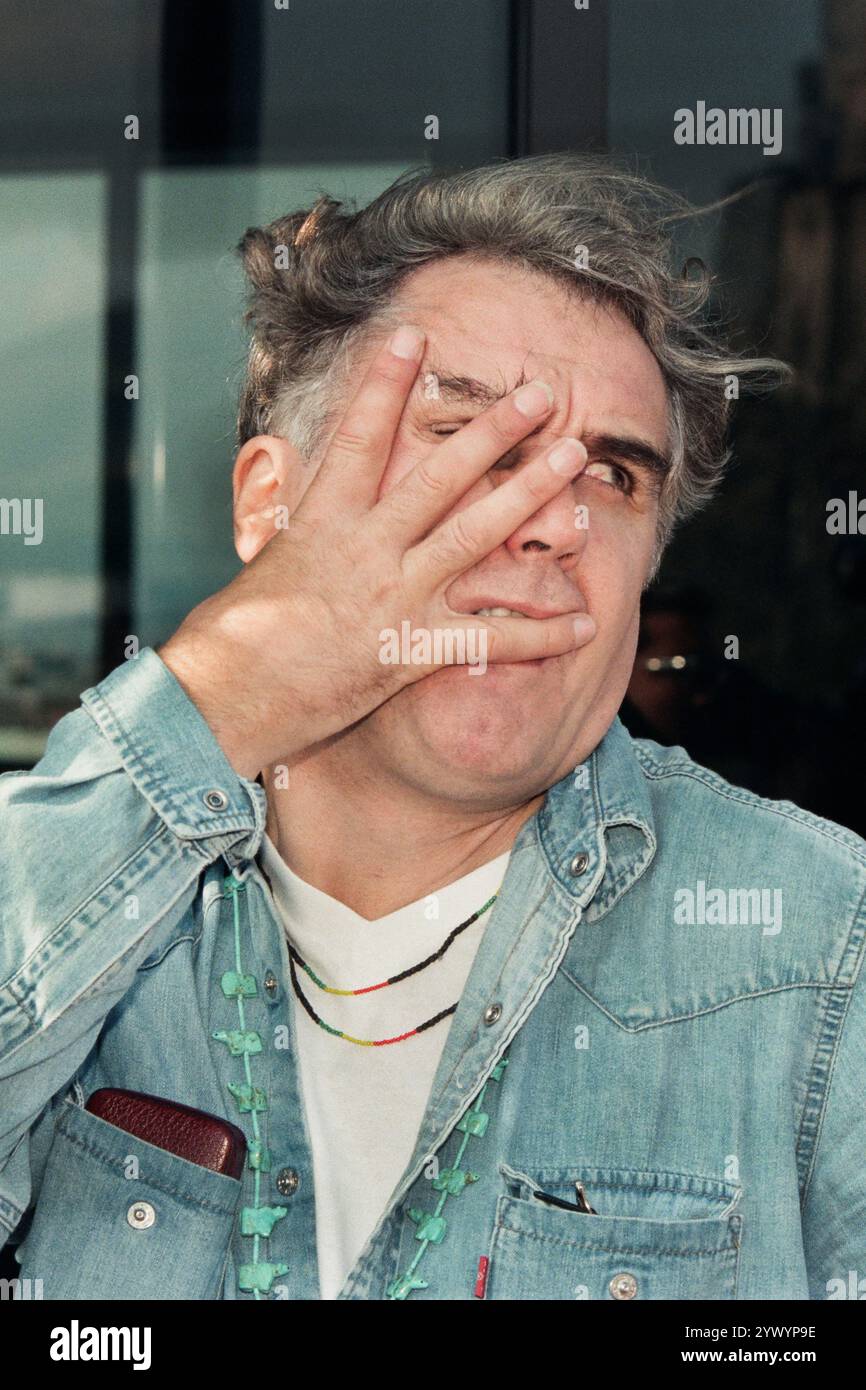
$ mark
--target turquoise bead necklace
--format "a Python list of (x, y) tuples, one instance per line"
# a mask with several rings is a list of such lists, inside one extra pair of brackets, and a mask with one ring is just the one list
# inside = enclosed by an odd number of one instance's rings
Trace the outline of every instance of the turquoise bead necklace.
[[(223, 881), (223, 896), (232, 902), (234, 969), (223, 973), (220, 983), (224, 997), (236, 1000), (239, 1028), (212, 1032), (212, 1037), (226, 1045), (231, 1056), (243, 1058), (243, 1081), (227, 1085), (240, 1113), (250, 1115), (254, 1138), (248, 1141), (248, 1163), (254, 1174), (253, 1205), (241, 1209), (241, 1234), (253, 1238), (252, 1259), (238, 1268), (238, 1287), (258, 1300), (272, 1291), (274, 1279), (289, 1272), (287, 1265), (262, 1259), (261, 1242), (269, 1237), (276, 1223), (287, 1215), (287, 1207), (270, 1207), (261, 1202), (261, 1174), (270, 1172), (270, 1154), (263, 1141), (259, 1116), (269, 1109), (265, 1091), (254, 1085), (250, 1059), (264, 1050), (260, 1033), (247, 1027), (244, 1000), (258, 996), (257, 980), (244, 970), (242, 958), (239, 895), (247, 885), (231, 873)], [(453, 1164), (430, 1179), (434, 1190), (440, 1194), (433, 1212), (410, 1208), (409, 1217), (418, 1226), (414, 1236), (421, 1244), (404, 1273), (387, 1285), (386, 1299), (403, 1301), (414, 1291), (430, 1287), (416, 1272), (429, 1249), (441, 1244), (448, 1227), (443, 1211), (449, 1198), (456, 1198), (480, 1176), (460, 1166), (470, 1140), (484, 1138), (490, 1117), (482, 1108), (490, 1081), (501, 1082), (509, 1058), (502, 1056), (472, 1106), (454, 1128), (463, 1135)]]
[(440, 1245), (447, 1231), (447, 1220), (442, 1214), (449, 1197), (457, 1197), (471, 1184), (478, 1180), (479, 1173), (462, 1169), (460, 1165), (471, 1138), (481, 1139), (486, 1134), (490, 1116), (481, 1109), (490, 1081), (500, 1082), (508, 1062), (507, 1056), (503, 1056), (494, 1068), (473, 1105), (454, 1128), (464, 1134), (452, 1166), (444, 1169), (431, 1179), (432, 1186), (440, 1195), (433, 1212), (426, 1212), (417, 1208), (409, 1208), (409, 1217), (417, 1226), (415, 1237), (420, 1246), (404, 1273), (388, 1284), (385, 1297), (392, 1300), (406, 1300), (414, 1290), (429, 1288), (428, 1282), (418, 1277), (416, 1272), (429, 1247)]

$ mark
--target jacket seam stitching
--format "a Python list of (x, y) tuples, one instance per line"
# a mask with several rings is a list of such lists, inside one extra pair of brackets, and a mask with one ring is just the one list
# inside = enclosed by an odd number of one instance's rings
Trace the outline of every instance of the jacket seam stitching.
[[(10, 980), (4, 987), (21, 1010), (33, 1030), (54, 1025), (72, 1009), (100, 989), (103, 978), (140, 944), (141, 936), (138, 941), (130, 943), (120, 956), (109, 962), (91, 982), (54, 1017), (49, 1025), (30, 1009), (17, 990), (17, 982)], [(174, 895), (164, 911), (168, 914), (183, 895), (195, 883), (195, 879), (192, 884), (185, 883), (179, 892)], [(27, 1038), (19, 1040), (18, 1046), (26, 1045)], [(71, 914), (67, 922), (77, 914)], [(31, 956), (21, 969), (28, 964)]]
[(673, 1015), (662, 1019), (655, 1019), (633, 1026), (627, 1024), (608, 1009), (587, 990), (570, 972), (566, 967), (561, 966), (562, 972), (573, 986), (618, 1027), (629, 1033), (635, 1033), (677, 1022), (687, 1021), (706, 1016), (734, 1004), (799, 989), (825, 990), (831, 993), (841, 990), (851, 993), (852, 984), (839, 986), (829, 982), (805, 981), (776, 986), (735, 996), (704, 1008), (687, 1013)]
[(260, 817), (256, 803), (240, 777), (235, 776), (246, 798), (249, 808), (245, 814), (238, 807), (231, 816), (221, 818), (218, 824), (206, 827), (190, 826), (191, 833), (184, 833), (184, 815), (173, 803), (170, 786), (159, 766), (152, 763), (149, 750), (136, 744), (115, 712), (111, 700), (97, 686), (83, 705), (102, 736), (118, 749), (125, 772), (165, 827), (178, 838), (185, 840), (209, 838), (242, 831), (245, 838), (258, 831)]
[[(69, 924), (86, 912), (90, 905), (160, 839), (169, 832), (165, 825), (161, 823), (160, 828), (123, 861), (85, 898), (60, 922), (48, 936), (41, 938), (25, 960), (18, 963), (13, 973), (0, 985), (0, 989), (7, 989), (23, 1009), (24, 1005), (15, 988), (16, 981), (26, 969), (35, 955), (54, 940)], [(96, 926), (103, 920), (104, 913), (91, 925)]]
[(672, 767), (666, 767), (654, 762), (647, 762), (643, 754), (637, 749), (637, 756), (647, 777), (653, 780), (662, 780), (677, 776), (687, 777), (728, 800), (772, 814), (801, 826), (846, 849), (866, 867), (866, 852), (849, 842), (847, 835), (854, 835), (844, 827), (838, 827), (842, 834), (832, 832), (828, 822), (807, 812), (794, 815), (778, 801), (758, 796), (745, 790), (718, 783), (713, 779), (699, 774), (694, 763), (685, 764), (680, 763)]
[[(518, 1226), (511, 1226), (507, 1220), (499, 1220), (499, 1229), (508, 1231), (523, 1238), (564, 1247), (590, 1251), (597, 1250), (612, 1254), (633, 1255), (671, 1255), (683, 1258), (696, 1258), (708, 1255), (729, 1254), (736, 1254), (738, 1246), (734, 1242), (704, 1249), (687, 1249), (647, 1246), (614, 1246), (606, 1242), (578, 1241), (562, 1237), (528, 1231)], [(620, 1220), (629, 1218), (610, 1218)], [(726, 1220), (720, 1217), (720, 1221)]]
[[(854, 988), (860, 975), (866, 939), (866, 920), (860, 925), (861, 914), (866, 904), (865, 892), (855, 915), (854, 925), (848, 937), (848, 947), (855, 950), (856, 956), (851, 980), (844, 984), (838, 984), (827, 1002), (822, 1035), (817, 1041), (810, 1072), (810, 1081), (804, 1103), (797, 1143), (798, 1163), (802, 1143), (805, 1163), (802, 1181), (801, 1210), (805, 1208), (816, 1161), (833, 1080), (837, 1065), (845, 1023), (847, 1019)], [(836, 1001), (841, 1004), (822, 1094), (821, 1085), (821, 1057), (822, 1044), (830, 1042), (833, 1026), (831, 1012)], [(845, 956), (839, 965), (842, 970)]]
[(196, 944), (202, 937), (204, 930), (204, 925), (196, 933), (186, 933), (176, 938), (167, 944), (161, 955), (155, 960), (144, 963), (136, 968), (139, 973), (157, 968), (175, 948), (184, 943)]
[[(24, 1215), (27, 1208), (22, 1208), (8, 1198), (0, 1198), (0, 1225), (5, 1228), (9, 1235), (14, 1234)], [(7, 1219), (7, 1213), (4, 1208), (8, 1209), (10, 1217), (14, 1218), (11, 1225)], [(14, 1217), (17, 1212), (17, 1218)]]

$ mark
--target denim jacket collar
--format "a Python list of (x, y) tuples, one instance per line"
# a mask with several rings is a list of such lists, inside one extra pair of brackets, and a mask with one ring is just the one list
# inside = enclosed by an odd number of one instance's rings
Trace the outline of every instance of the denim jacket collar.
[[(551, 874), (566, 893), (586, 907), (586, 920), (595, 921), (645, 872), (656, 852), (656, 837), (646, 780), (635, 753), (635, 744), (617, 716), (588, 761), (551, 788), (538, 815), (537, 836)], [(574, 861), (578, 854), (589, 854), (589, 863), (576, 875)]]

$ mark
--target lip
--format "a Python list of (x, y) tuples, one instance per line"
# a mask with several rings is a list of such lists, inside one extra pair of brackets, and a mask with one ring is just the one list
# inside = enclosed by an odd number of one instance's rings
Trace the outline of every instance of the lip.
[(564, 607), (547, 607), (519, 600), (485, 596), (470, 598), (463, 611), (466, 616), (473, 616), (478, 609), (483, 608), (503, 607), (511, 609), (533, 619), (545, 619), (562, 615), (587, 611), (585, 603), (575, 594), (573, 605)]
[[(505, 662), (491, 662), (487, 665), (483, 681), (477, 681), (479, 686), (498, 678), (506, 678), (513, 674), (535, 670), (539, 671), (551, 667), (562, 659), (559, 655), (540, 658), (530, 658)], [(465, 673), (465, 666), (450, 665), (441, 668), (426, 679), (458, 679)]]

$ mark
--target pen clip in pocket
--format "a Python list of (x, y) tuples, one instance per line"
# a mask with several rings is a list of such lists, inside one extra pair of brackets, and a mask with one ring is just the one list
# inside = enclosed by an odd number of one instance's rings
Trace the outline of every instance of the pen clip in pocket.
[(586, 1214), (598, 1215), (596, 1211), (589, 1203), (584, 1186), (579, 1180), (575, 1180), (574, 1184), (577, 1200), (573, 1202), (557, 1197), (552, 1194), (546, 1193), (538, 1189), (534, 1190), (533, 1195), (536, 1199), (553, 1206)]

